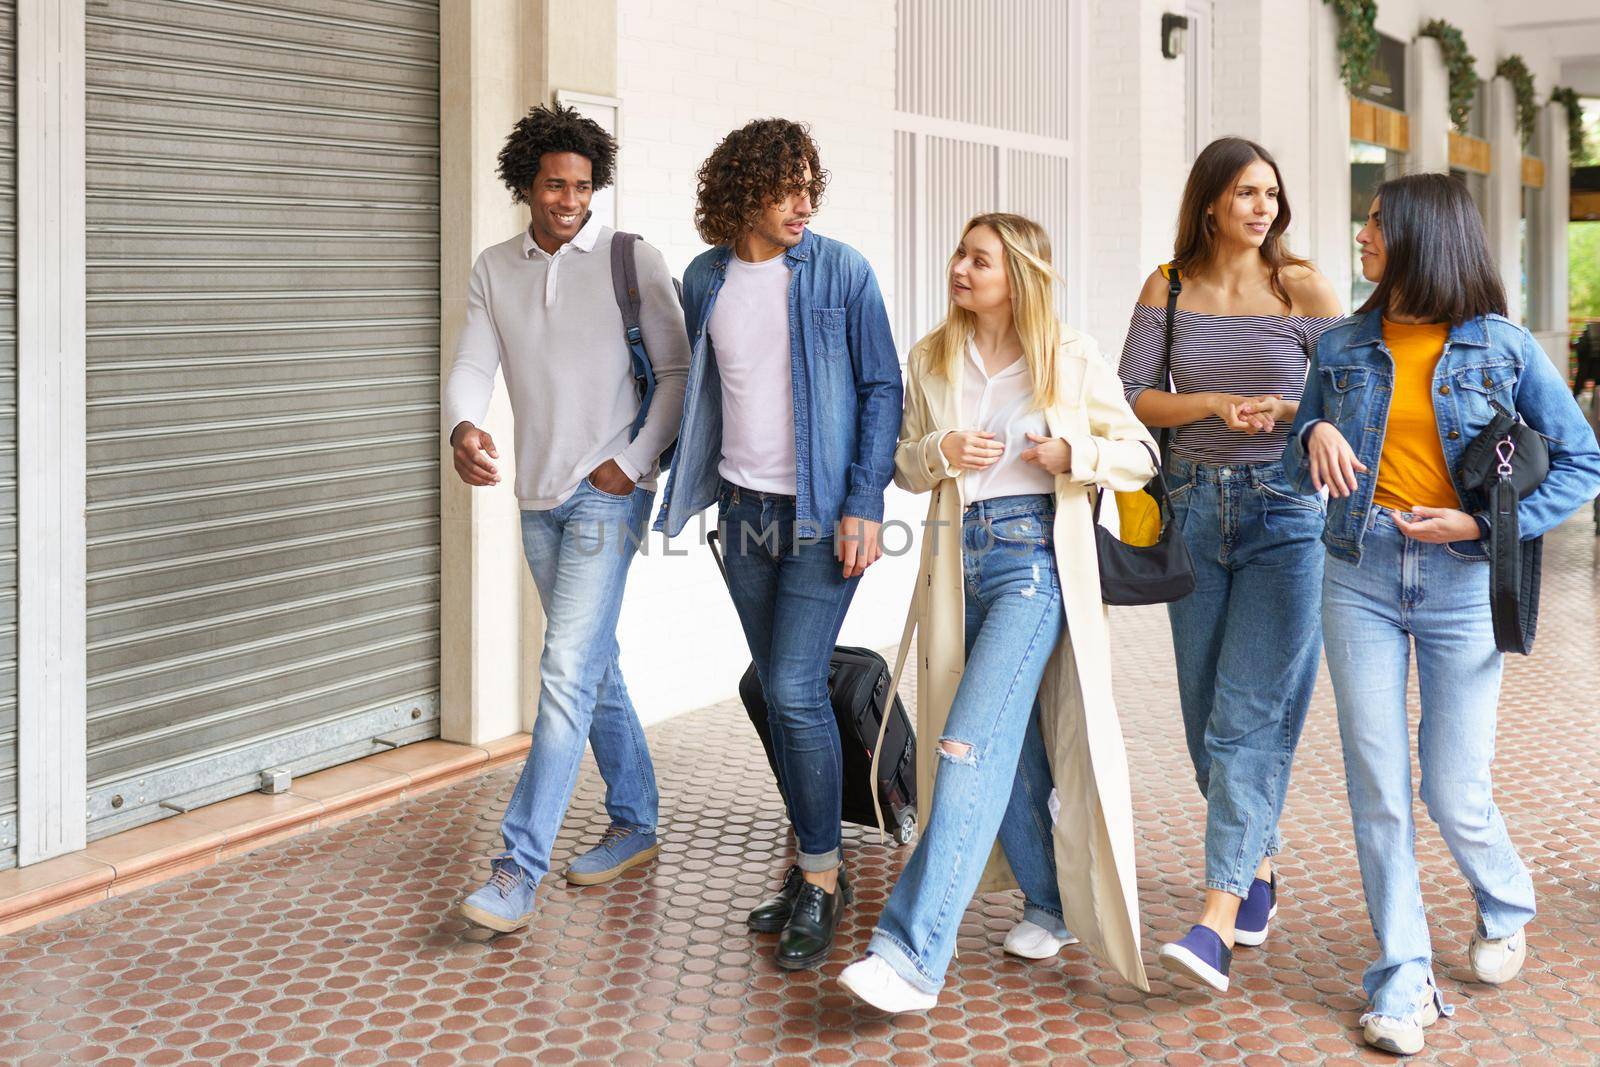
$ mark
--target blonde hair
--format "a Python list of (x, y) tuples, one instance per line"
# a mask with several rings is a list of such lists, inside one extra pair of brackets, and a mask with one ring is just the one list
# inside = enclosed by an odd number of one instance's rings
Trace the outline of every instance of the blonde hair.
[[(1053, 284), (1060, 279), (1053, 268), (1050, 239), (1041, 225), (1025, 217), (1008, 213), (986, 213), (972, 217), (962, 230), (962, 241), (977, 226), (987, 226), (997, 234), (1004, 249), (1004, 260), (1010, 288), (1014, 323), (1032, 380), (1034, 410), (1053, 407), (1058, 396), (1057, 357), (1060, 341), (1060, 326), (1054, 310)], [(916, 344), (924, 355), (926, 372), (945, 375), (952, 382), (959, 381), (966, 343), (974, 331), (977, 316), (951, 301), (945, 319)]]

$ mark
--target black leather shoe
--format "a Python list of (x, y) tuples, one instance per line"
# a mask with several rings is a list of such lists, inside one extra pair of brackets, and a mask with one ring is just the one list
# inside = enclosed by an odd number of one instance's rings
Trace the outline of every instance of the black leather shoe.
[(836, 893), (830, 894), (815, 885), (802, 881), (792, 914), (779, 939), (775, 961), (782, 970), (801, 970), (811, 968), (823, 962), (830, 954), (837, 926), (845, 908), (851, 901), (852, 895), (845, 873), (840, 869)]
[(803, 880), (801, 869), (793, 864), (787, 871), (782, 886), (777, 894), (760, 904), (747, 915), (748, 928), (754, 932), (773, 933), (782, 931), (789, 920)]

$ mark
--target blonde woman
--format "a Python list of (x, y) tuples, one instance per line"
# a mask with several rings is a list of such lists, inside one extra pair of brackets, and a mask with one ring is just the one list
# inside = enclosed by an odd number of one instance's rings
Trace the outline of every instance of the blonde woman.
[[(1140, 959), (1128, 774), (1121, 733), (1112, 703), (1107, 626), (1100, 598), (1091, 509), (1093, 488), (1138, 489), (1155, 473), (1151, 439), (1125, 403), (1119, 381), (1089, 338), (1057, 322), (1052, 310), (1053, 271), (1048, 238), (1040, 226), (1014, 214), (984, 214), (969, 221), (949, 265), (949, 314), (912, 352), (894, 480), (910, 492), (932, 492), (915, 610), (919, 620), (919, 796), (927, 798), (922, 836), (881, 914), (865, 958), (846, 968), (840, 980), (862, 1000), (889, 1013), (933, 1008), (955, 948), (959, 923), (975, 892), (1021, 887), (1025, 917), (1004, 941), (1008, 953), (1045, 960), (1074, 940), (1069, 928), (1136, 986), (1148, 988)], [(1051, 790), (1058, 794), (1059, 823), (1052, 814)]]

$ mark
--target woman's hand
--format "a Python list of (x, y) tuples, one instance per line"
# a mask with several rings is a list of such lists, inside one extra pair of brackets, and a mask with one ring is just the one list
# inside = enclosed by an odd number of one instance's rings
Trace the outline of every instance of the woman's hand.
[(1407, 537), (1421, 542), (1438, 543), (1478, 540), (1481, 534), (1476, 521), (1470, 514), (1454, 509), (1416, 506), (1409, 512), (1413, 519), (1407, 520), (1405, 512), (1392, 512), (1397, 526)]
[(1071, 467), (1071, 447), (1064, 439), (1036, 435), (1030, 432), (1026, 435), (1029, 441), (1035, 443), (1033, 447), (1021, 453), (1020, 458), (1056, 476), (1067, 474)]
[(1237, 409), (1239, 416), (1246, 421), (1257, 421), (1260, 427), (1258, 432), (1271, 432), (1278, 423), (1291, 423), (1298, 414), (1298, 402), (1288, 401), (1275, 394), (1269, 394), (1251, 398)]
[(1004, 452), (1004, 445), (994, 440), (996, 434), (986, 431), (958, 431), (947, 432), (940, 442), (940, 450), (952, 468), (960, 471), (986, 469), (998, 461)]
[(1251, 435), (1262, 432), (1263, 428), (1270, 429), (1269, 420), (1264, 420), (1258, 415), (1247, 414), (1244, 410), (1253, 403), (1253, 399), (1239, 395), (1213, 392), (1205, 394), (1207, 410), (1232, 430)]
[(1333, 424), (1323, 421), (1315, 424), (1309, 432), (1306, 449), (1310, 476), (1314, 487), (1319, 491), (1326, 487), (1334, 498), (1342, 498), (1351, 495), (1356, 490), (1356, 473), (1366, 473), (1368, 468), (1359, 460), (1346, 440)]

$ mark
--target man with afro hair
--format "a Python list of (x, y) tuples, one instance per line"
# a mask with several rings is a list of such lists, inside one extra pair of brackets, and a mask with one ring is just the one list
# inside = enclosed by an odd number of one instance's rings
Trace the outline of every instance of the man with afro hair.
[(510, 932), (530, 922), (538, 882), (549, 870), (553, 845), (574, 788), (587, 738), (604, 779), (610, 826), (594, 847), (573, 861), (564, 874), (573, 885), (599, 884), (657, 856), (657, 788), (645, 739), (621, 674), (615, 633), (627, 572), (646, 531), (662, 454), (677, 434), (689, 358), (683, 315), (661, 253), (641, 241), (634, 244), (642, 339), (657, 382), (640, 426), (641, 401), (612, 275), (613, 232), (589, 212), (592, 195), (612, 182), (617, 144), (603, 128), (569, 108), (537, 106), (515, 125), (499, 156), (499, 175), (530, 216), (527, 228), (479, 255), (469, 283), (467, 319), (444, 390), (441, 408), (457, 474), (470, 486), (492, 486), (500, 482), (497, 447), (482, 427), (499, 369), (510, 394), (515, 436), (515, 481), (524, 550), (546, 617), (538, 712), (529, 755), (502, 822), (505, 851), (491, 860), (492, 875), (460, 908), (465, 919), (497, 931)]
[(828, 180), (808, 128), (786, 119), (760, 119), (731, 132), (701, 167), (695, 222), (711, 249), (694, 260), (684, 277), (684, 304), (694, 346), (678, 450), (657, 527), (676, 535), (693, 515), (718, 502), (729, 586), (765, 697), (778, 774), (796, 839), (796, 860), (777, 895), (749, 914), (751, 930), (780, 933), (775, 963), (788, 970), (811, 968), (826, 959), (850, 891), (840, 847), (842, 749), (828, 690), (830, 655), (861, 575), (879, 556), (885, 489), (892, 476), (903, 401), (899, 364), (875, 273), (859, 251), (808, 228)]

